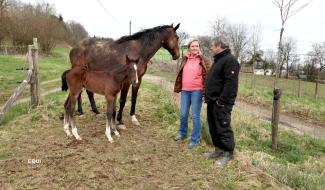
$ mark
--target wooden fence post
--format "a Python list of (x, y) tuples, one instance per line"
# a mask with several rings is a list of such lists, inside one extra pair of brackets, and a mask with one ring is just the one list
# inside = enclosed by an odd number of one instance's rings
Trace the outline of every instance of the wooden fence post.
[(31, 98), (31, 106), (34, 107), (40, 105), (40, 85), (39, 76), (38, 57), (38, 47), (37, 38), (33, 38), (33, 45), (31, 49), (32, 56), (33, 72), (30, 84)]
[(298, 97), (301, 97), (301, 84), (300, 71), (300, 64), (298, 64)]
[(29, 46), (28, 47), (28, 55), (29, 69), (28, 69), (26, 77), (22, 82), (16, 89), (14, 92), (3, 106), (1, 107), (0, 112), (0, 121), (4, 118), (5, 114), (12, 105), (19, 97), (23, 92), (23, 91), (28, 84), (31, 80), (31, 79), (33, 72), (33, 66), (31, 57), (32, 51), (32, 45), (31, 45)]
[(282, 95), (281, 89), (274, 89), (273, 93), (274, 93), (273, 103), (272, 116), (272, 149), (277, 149), (278, 146), (277, 141), (278, 128), (279, 118), (280, 107), (280, 103), (281, 93)]
[(315, 91), (314, 95), (315, 99), (317, 99), (319, 95), (319, 86), (320, 76), (320, 72), (318, 68), (317, 70), (317, 76), (315, 77), (317, 77), (315, 81)]
[(301, 97), (301, 80), (299, 75), (298, 80), (298, 97)]
[(252, 69), (252, 76), (251, 85), (252, 91), (252, 95), (255, 96), (256, 81), (255, 76), (255, 60), (253, 60)]

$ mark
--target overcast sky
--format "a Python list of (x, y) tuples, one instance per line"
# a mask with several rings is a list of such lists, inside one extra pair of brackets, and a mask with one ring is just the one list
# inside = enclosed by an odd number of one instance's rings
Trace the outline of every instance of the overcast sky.
[[(106, 0), (52, 0), (47, 2), (55, 5), (57, 13), (62, 15), (65, 21), (72, 20), (76, 21), (82, 24), (92, 37), (93, 35), (105, 37), (117, 38), (129, 34), (129, 21), (132, 20), (132, 32), (136, 32), (144, 28), (150, 28), (155, 26), (176, 23), (181, 23), (180, 30), (189, 33), (191, 36), (211, 34), (210, 27), (211, 23), (218, 17), (225, 17), (232, 23), (243, 23), (249, 25), (260, 25), (262, 29), (263, 42), (261, 47), (263, 50), (270, 49), (275, 49), (278, 41), (280, 26), (281, 26), (279, 9), (269, 0), (207, 0), (193, 1), (189, 0), (185, 1), (181, 0), (161, 0), (157, 1), (151, 0), (114, 0), (110, 1)], [(325, 0), (314, 0), (311, 4), (289, 19), (285, 27), (284, 35), (293, 37), (297, 40), (298, 50), (299, 53), (304, 53), (309, 50), (313, 42), (325, 41)], [(23, 0), (27, 2), (35, 3), (38, 0)], [(301, 4), (309, 1), (307, 0), (300, 0)], [(99, 2), (101, 2), (108, 12), (106, 12)]]

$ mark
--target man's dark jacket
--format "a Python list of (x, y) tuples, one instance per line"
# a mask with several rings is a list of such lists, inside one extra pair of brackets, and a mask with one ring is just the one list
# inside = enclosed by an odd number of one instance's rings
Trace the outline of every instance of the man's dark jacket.
[(214, 62), (207, 76), (206, 85), (206, 102), (217, 102), (222, 105), (234, 105), (237, 94), (238, 88), (238, 78), (240, 67), (239, 63), (236, 59), (231, 53), (230, 49), (227, 49), (222, 52), (214, 56)]

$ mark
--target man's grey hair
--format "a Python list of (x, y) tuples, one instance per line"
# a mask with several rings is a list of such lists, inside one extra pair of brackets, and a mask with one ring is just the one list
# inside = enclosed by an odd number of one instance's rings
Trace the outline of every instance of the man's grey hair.
[(220, 36), (213, 39), (213, 45), (215, 46), (219, 46), (223, 49), (227, 49), (229, 48), (229, 44), (227, 39), (224, 37)]

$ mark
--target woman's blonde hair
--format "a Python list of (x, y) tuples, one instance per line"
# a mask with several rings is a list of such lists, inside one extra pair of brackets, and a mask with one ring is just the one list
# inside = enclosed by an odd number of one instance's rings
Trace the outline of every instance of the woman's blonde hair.
[(198, 42), (200, 48), (200, 41), (197, 39), (193, 39), (191, 40), (190, 40), (187, 46), (188, 50), (189, 49), (191, 44), (196, 41), (197, 42)]

